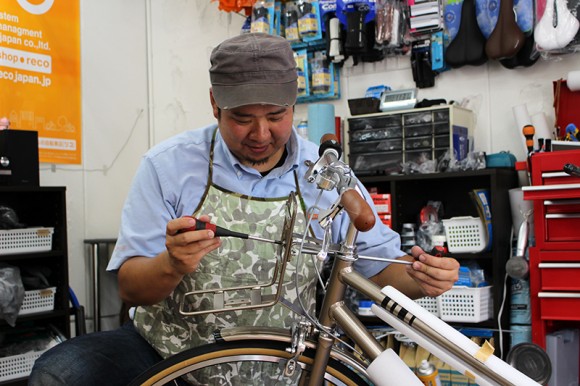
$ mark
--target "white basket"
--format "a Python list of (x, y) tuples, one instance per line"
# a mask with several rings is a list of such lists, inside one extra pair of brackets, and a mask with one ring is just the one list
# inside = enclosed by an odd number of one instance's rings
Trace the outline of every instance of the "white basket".
[(463, 216), (465, 217), (454, 217), (450, 219), (442, 219), (444, 226), (447, 244), (449, 252), (458, 253), (464, 252), (473, 253), (482, 252), (486, 247), (486, 234), (483, 222), (480, 217)]
[(456, 286), (436, 298), (437, 300), (441, 319), (445, 321), (454, 322), (469, 322), (476, 323), (490, 319), (493, 315), (493, 304), (491, 296), (491, 286), (474, 288), (470, 287)]
[(35, 361), (38, 357), (47, 350), (42, 351), (38, 351), (17, 355), (0, 358), (0, 382), (21, 378), (29, 376)]
[(0, 230), (0, 255), (5, 254), (48, 251), (52, 250), (52, 237), (55, 229), (51, 227), (37, 227), (35, 228), (29, 228), (6, 230)]
[(56, 287), (45, 288), (47, 289), (26, 291), (24, 299), (18, 315), (26, 315), (46, 311), (50, 311), (54, 309), (54, 303), (55, 299)]
[(437, 298), (431, 297), (422, 297), (424, 298), (415, 299), (415, 302), (422, 307), (431, 313), (438, 317), (440, 317), (439, 306), (438, 308)]

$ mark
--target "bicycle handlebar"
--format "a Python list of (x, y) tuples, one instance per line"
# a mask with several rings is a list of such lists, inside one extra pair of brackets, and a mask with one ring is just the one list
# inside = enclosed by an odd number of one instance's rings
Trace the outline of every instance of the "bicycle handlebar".
[[(364, 232), (370, 230), (375, 224), (376, 219), (372, 210), (368, 203), (360, 193), (354, 189), (351, 188), (344, 191), (341, 196), (340, 203), (348, 215), (357, 230)], [(322, 136), (320, 150), (321, 156), (328, 150), (335, 152), (337, 160), (340, 158), (341, 149), (336, 136), (329, 133)]]

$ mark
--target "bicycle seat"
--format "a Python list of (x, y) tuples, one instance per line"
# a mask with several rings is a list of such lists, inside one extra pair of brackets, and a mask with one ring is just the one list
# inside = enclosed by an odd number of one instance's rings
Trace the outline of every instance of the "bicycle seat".
[(534, 32), (535, 41), (542, 50), (554, 50), (566, 47), (574, 38), (580, 27), (580, 23), (569, 10), (565, 0), (548, 0), (543, 14), (536, 26)]
[(508, 58), (500, 59), (500, 63), (506, 68), (511, 69), (518, 67), (528, 67), (536, 63), (540, 56), (539, 52), (536, 48), (534, 37), (532, 32), (525, 37), (524, 43), (522, 47), (515, 56)]
[(513, 57), (520, 51), (524, 43), (525, 38), (523, 33), (517, 24), (514, 11), (513, 0), (501, 0), (498, 19), (495, 27), (492, 33), (489, 37), (486, 43), (486, 54), (491, 59), (500, 59)]
[(456, 36), (451, 42), (448, 47), (445, 54), (445, 59), (448, 65), (454, 68), (460, 67), (464, 65), (481, 65), (487, 61), (487, 57), (485, 51), (485, 38), (480, 29), (477, 22), (475, 8), (475, 0), (464, 0), (461, 9), (461, 19), (459, 29)]

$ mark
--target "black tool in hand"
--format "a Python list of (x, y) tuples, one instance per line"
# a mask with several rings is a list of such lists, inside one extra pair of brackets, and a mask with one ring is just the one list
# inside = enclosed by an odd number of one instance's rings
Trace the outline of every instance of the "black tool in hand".
[(202, 221), (196, 218), (194, 218), (197, 224), (193, 227), (182, 229), (180, 233), (182, 232), (207, 229), (212, 230), (217, 237), (233, 237), (245, 239), (249, 239), (259, 241), (272, 243), (277, 244), (283, 244), (282, 241), (263, 238), (256, 236), (249, 235), (249, 234), (232, 231), (216, 225), (211, 223)]
[(568, 163), (564, 165), (563, 170), (563, 171), (572, 176), (579, 177), (580, 177), (580, 167), (579, 167), (576, 165), (569, 163)]

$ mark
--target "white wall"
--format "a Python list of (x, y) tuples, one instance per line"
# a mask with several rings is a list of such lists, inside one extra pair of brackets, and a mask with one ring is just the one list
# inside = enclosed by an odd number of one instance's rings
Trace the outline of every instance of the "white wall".
[[(210, 50), (223, 39), (237, 34), (244, 20), (243, 16), (217, 11), (218, 3), (207, 0), (103, 0), (97, 1), (81, 0), (81, 33), (83, 120), (83, 164), (79, 166), (42, 165), (41, 185), (67, 186), (70, 282), (83, 304), (90, 310), (89, 266), (83, 240), (95, 238), (115, 238), (118, 231), (121, 208), (141, 155), (152, 145), (174, 134), (212, 122), (208, 93), (209, 88), (208, 67)], [(477, 117), (476, 149), (491, 152), (510, 150), (521, 161), (524, 157), (523, 137), (515, 125), (512, 110), (513, 105), (526, 103), (530, 114), (544, 112), (552, 123), (554, 118), (552, 91), (552, 81), (566, 76), (567, 72), (580, 67), (580, 55), (568, 55), (553, 61), (540, 61), (530, 68), (509, 70), (494, 62), (477, 67), (465, 67), (438, 75), (434, 88), (420, 90), (419, 98), (441, 98), (458, 101), (469, 98)], [(348, 117), (347, 99), (362, 97), (369, 85), (386, 84), (396, 89), (414, 87), (408, 58), (394, 58), (378, 63), (366, 64), (344, 69), (342, 73), (342, 99), (334, 102), (337, 116)], [(307, 118), (306, 105), (297, 105), (296, 116)]]

